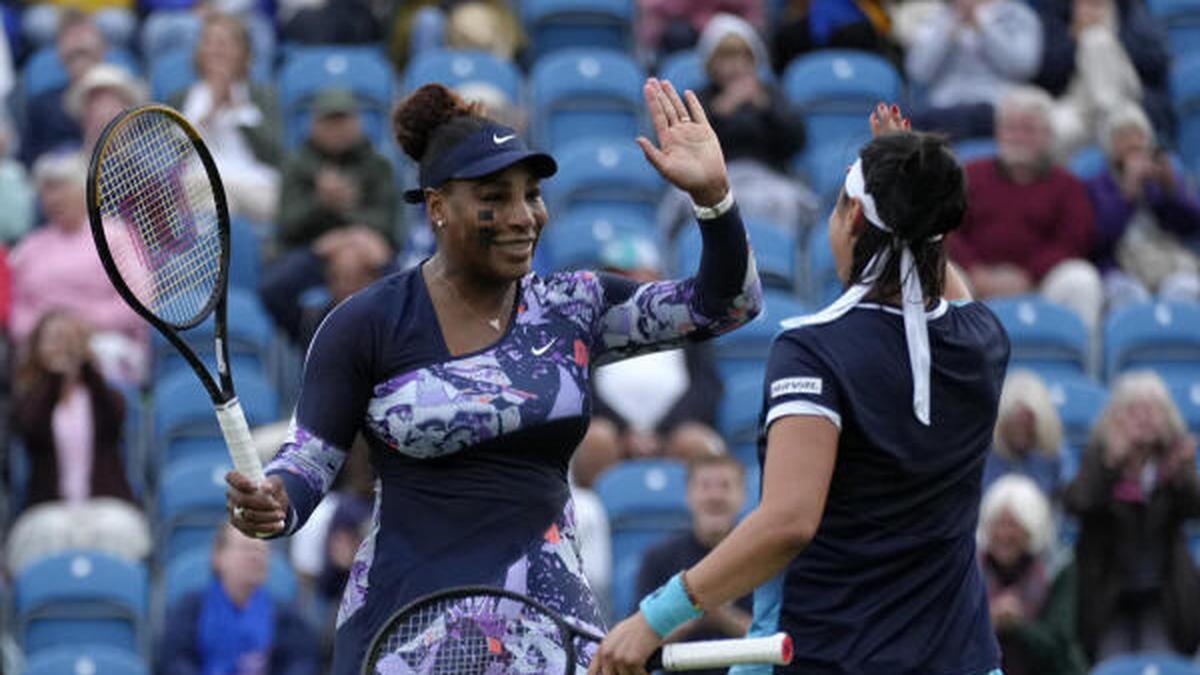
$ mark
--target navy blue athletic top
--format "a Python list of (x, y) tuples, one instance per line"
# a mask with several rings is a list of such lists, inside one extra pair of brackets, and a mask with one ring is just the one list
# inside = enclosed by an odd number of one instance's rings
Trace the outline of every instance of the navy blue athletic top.
[[(985, 588), (976, 561), (975, 535), (984, 462), (990, 450), (998, 402), (1009, 355), (1008, 338), (995, 316), (981, 303), (953, 305), (944, 301), (927, 315), (931, 360), (931, 425), (923, 426), (912, 413), (913, 387), (901, 310), (863, 303), (832, 322), (784, 331), (771, 347), (765, 383), (760, 462), (765, 454), (765, 431), (774, 421), (792, 415), (824, 416), (840, 429), (837, 455), (824, 513), (813, 541), (782, 573), (755, 591), (754, 635), (784, 630), (796, 644), (793, 665), (775, 671), (811, 675), (979, 675), (999, 667), (999, 654), (989, 617)], [(800, 448), (775, 448), (786, 453)]]
[(332, 483), (357, 432), (365, 434), (378, 477), (372, 527), (356, 556), (338, 614), (333, 674), (356, 675), (371, 638), (395, 610), (423, 595), (446, 587), (479, 584), (503, 587), (532, 596), (585, 627), (602, 630), (602, 622), (580, 566), (567, 478), (568, 460), (586, 430), (591, 403), (590, 380), (593, 366), (729, 331), (758, 314), (762, 294), (737, 207), (700, 225), (704, 244), (697, 277), (639, 285), (619, 277), (580, 272), (521, 278), (509, 328), (491, 347), (453, 357), (447, 348), (419, 268), (386, 277), (336, 307), (317, 332), (307, 355), (302, 389), (288, 439), (265, 472), (283, 479), (291, 505), (285, 534), (301, 526)]

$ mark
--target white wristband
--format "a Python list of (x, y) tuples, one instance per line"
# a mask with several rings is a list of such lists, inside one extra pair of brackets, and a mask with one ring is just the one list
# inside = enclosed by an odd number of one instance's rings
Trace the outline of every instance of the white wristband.
[(697, 219), (702, 220), (711, 220), (719, 217), (727, 212), (732, 208), (734, 201), (732, 190), (728, 190), (723, 198), (716, 204), (710, 207), (700, 206), (693, 202), (692, 206)]

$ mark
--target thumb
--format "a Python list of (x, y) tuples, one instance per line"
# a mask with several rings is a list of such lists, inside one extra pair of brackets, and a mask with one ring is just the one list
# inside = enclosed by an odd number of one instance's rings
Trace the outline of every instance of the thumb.
[(664, 153), (653, 145), (646, 137), (639, 136), (636, 140), (643, 152), (648, 162), (661, 174), (665, 175), (664, 167), (666, 161), (666, 157)]

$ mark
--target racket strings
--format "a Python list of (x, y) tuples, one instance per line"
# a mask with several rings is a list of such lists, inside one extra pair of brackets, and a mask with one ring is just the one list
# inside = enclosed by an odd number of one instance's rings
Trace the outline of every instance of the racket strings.
[(567, 672), (567, 655), (562, 631), (553, 619), (532, 606), (517, 600), (495, 596), (470, 596), (444, 599), (421, 605), (397, 618), (378, 643), (367, 671), (375, 675), (526, 675)]
[(188, 325), (206, 310), (218, 282), (222, 241), (216, 198), (205, 167), (190, 137), (169, 115), (150, 110), (131, 117), (108, 138), (97, 177), (97, 201), (105, 226), (105, 238), (120, 275), (140, 303), (161, 319), (173, 325)]

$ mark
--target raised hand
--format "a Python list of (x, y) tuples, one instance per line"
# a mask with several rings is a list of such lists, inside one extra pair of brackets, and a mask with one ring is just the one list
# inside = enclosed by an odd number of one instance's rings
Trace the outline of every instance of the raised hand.
[(645, 137), (638, 137), (637, 141), (647, 159), (666, 180), (690, 195), (695, 203), (701, 206), (713, 206), (725, 196), (729, 189), (724, 159), (719, 142), (697, 97), (690, 91), (685, 92), (686, 106), (669, 82), (651, 78), (646, 81), (643, 91), (648, 111), (654, 126), (658, 147)]
[(870, 116), (870, 125), (873, 137), (878, 137), (885, 134), (911, 130), (911, 123), (902, 113), (899, 107), (893, 103), (890, 107), (884, 103), (879, 103)]

